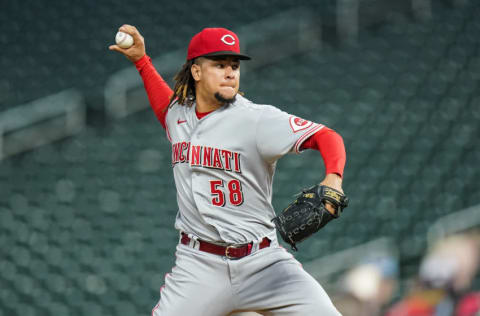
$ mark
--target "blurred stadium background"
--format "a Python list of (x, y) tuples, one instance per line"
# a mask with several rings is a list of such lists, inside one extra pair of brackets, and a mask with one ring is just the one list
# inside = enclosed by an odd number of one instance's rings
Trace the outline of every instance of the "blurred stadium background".
[[(348, 151), (344, 187), (352, 202), (342, 217), (302, 244), (296, 256), (333, 296), (341, 287), (339, 282), (354, 265), (375, 257), (387, 258), (398, 284), (387, 304), (393, 303), (406, 293), (410, 281), (417, 276), (420, 262), (431, 244), (445, 235), (475, 229), (480, 225), (480, 123), (480, 2), (473, 0), (422, 0), (194, 1), (65, 1), (30, 0), (24, 1), (2, 1), (0, 13), (2, 52), (0, 56), (0, 288), (0, 315), (146, 315), (157, 302), (164, 275), (172, 269), (178, 236), (173, 226), (177, 209), (168, 142), (149, 107), (139, 75), (125, 58), (108, 50), (118, 27), (124, 23), (136, 25), (146, 40), (147, 51), (160, 73), (170, 80), (185, 58), (191, 36), (206, 26), (224, 26), (238, 33), (245, 49), (255, 60), (242, 65), (242, 89), (252, 101), (276, 105), (287, 112), (331, 126), (343, 136)], [(323, 179), (323, 165), (317, 152), (305, 152), (301, 157), (287, 156), (279, 162), (274, 185), (274, 206), (280, 211), (301, 188)], [(471, 289), (480, 289), (479, 279), (475, 278)]]

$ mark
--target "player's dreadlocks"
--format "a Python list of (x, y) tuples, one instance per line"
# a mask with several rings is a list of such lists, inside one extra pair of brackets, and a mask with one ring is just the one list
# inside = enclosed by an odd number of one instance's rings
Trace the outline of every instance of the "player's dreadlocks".
[(176, 99), (179, 104), (183, 105), (192, 106), (195, 100), (195, 82), (191, 73), (191, 67), (195, 60), (189, 60), (185, 62), (180, 71), (175, 75), (174, 79), (175, 81), (174, 92), (170, 100), (170, 107)]

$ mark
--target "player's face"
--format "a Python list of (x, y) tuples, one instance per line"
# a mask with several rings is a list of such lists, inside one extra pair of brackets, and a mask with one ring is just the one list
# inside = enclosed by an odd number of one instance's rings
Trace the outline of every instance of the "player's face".
[(199, 58), (198, 64), (192, 66), (192, 73), (197, 83), (196, 88), (196, 93), (202, 95), (200, 96), (206, 99), (214, 99), (216, 103), (224, 103), (233, 102), (238, 91), (240, 78), (240, 61), (236, 58), (232, 56), (221, 56), (223, 57), (209, 58)]

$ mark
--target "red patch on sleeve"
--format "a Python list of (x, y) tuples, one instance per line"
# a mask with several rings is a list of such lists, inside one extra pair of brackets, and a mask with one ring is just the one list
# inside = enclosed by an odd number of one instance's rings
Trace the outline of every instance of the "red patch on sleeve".
[(303, 119), (295, 116), (291, 116), (289, 120), (289, 122), (293, 132), (295, 133), (302, 130), (309, 128), (313, 123), (313, 122), (306, 120)]

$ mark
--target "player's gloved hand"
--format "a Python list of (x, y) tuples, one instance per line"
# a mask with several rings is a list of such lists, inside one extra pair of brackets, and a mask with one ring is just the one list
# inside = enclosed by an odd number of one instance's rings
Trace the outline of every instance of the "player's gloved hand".
[(109, 48), (110, 50), (119, 52), (126, 56), (130, 61), (134, 63), (142, 58), (146, 54), (144, 38), (139, 32), (135, 26), (124, 24), (117, 30), (129, 34), (133, 37), (134, 43), (131, 47), (127, 48), (122, 48), (117, 45), (110, 45)]
[[(286, 208), (276, 217), (272, 219), (283, 240), (291, 245), (293, 249), (297, 251), (296, 244), (311, 236), (333, 219), (339, 217), (344, 209), (348, 206), (348, 199), (343, 193), (325, 185), (316, 185), (302, 191), (295, 201)], [(327, 203), (331, 203), (332, 211), (327, 210)]]

